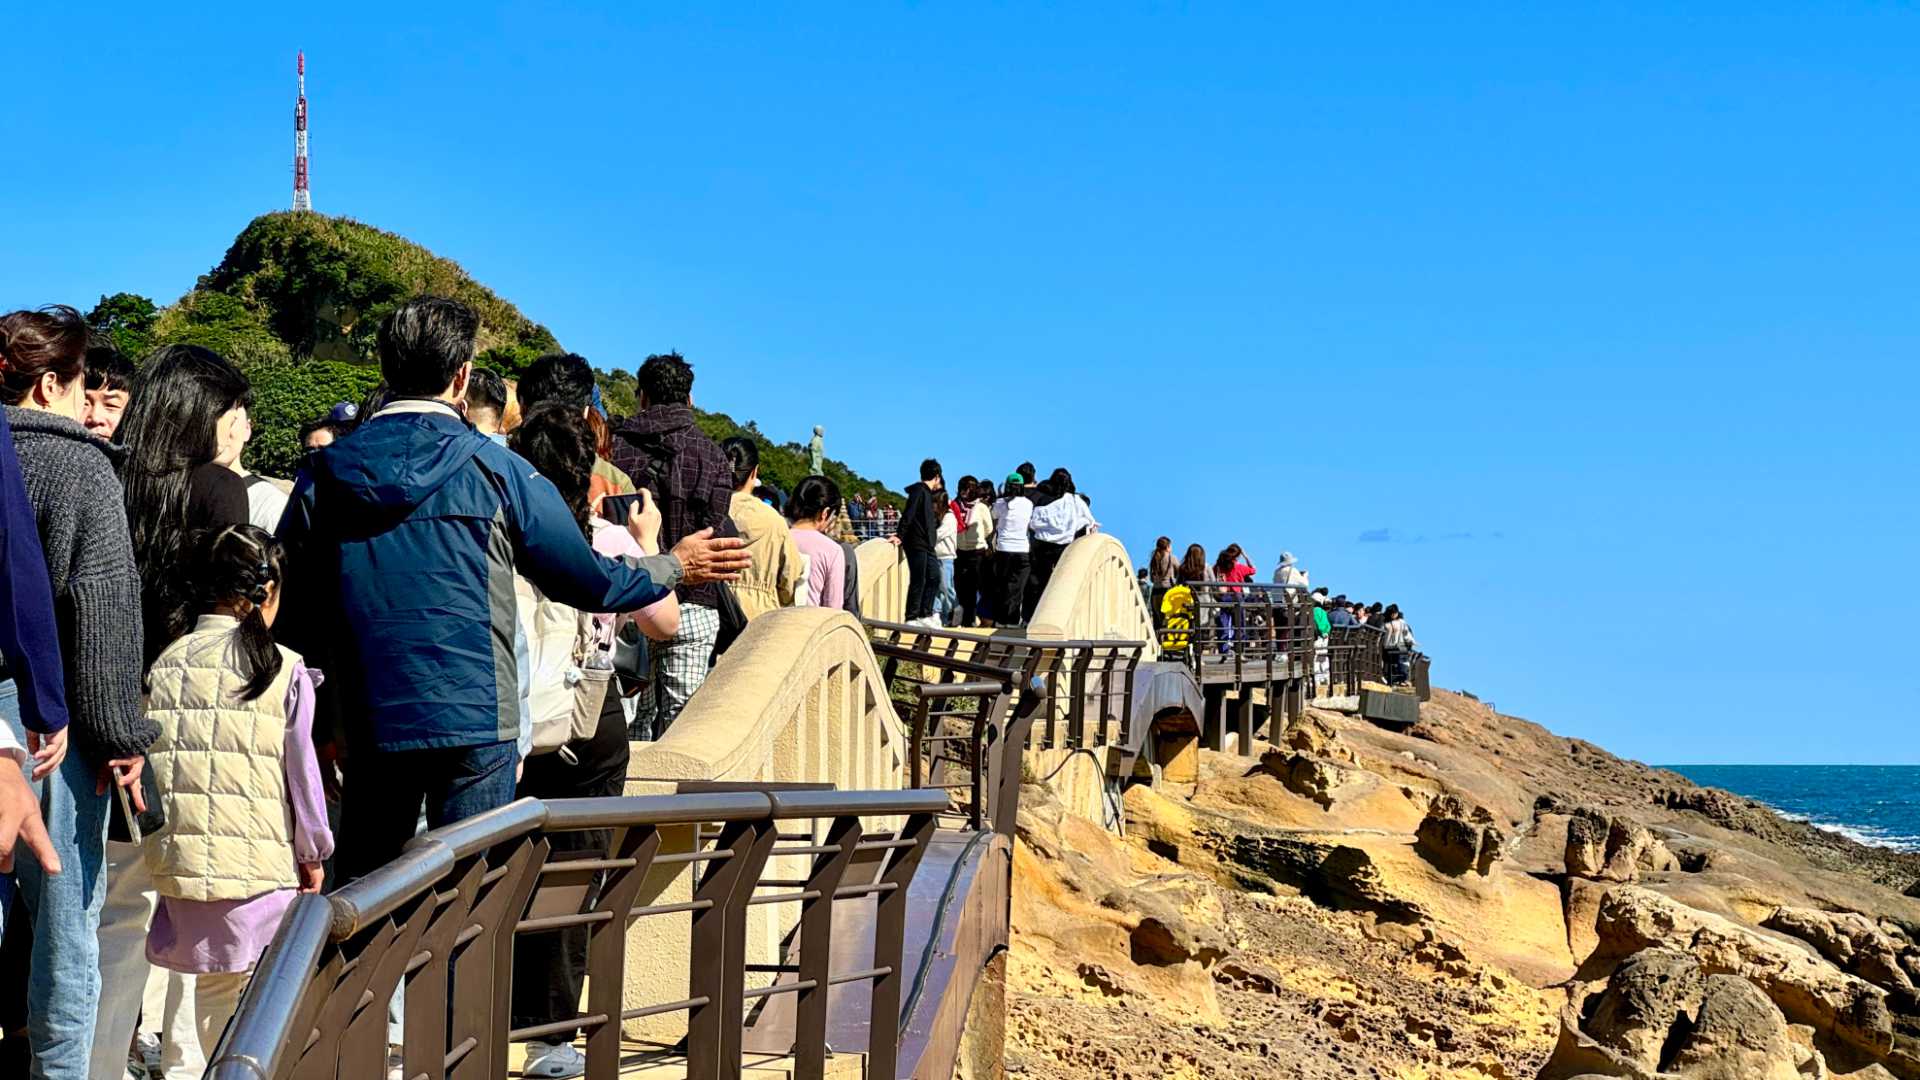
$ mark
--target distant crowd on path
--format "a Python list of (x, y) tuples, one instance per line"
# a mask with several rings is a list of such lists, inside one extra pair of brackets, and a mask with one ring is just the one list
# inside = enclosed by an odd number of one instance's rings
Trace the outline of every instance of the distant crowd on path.
[(921, 465), (919, 482), (909, 487), (899, 537), (908, 565), (910, 582), (905, 617), (909, 623), (933, 627), (980, 627), (1023, 625), (1030, 619), (1069, 543), (1098, 529), (1087, 497), (1077, 491), (1071, 472), (1061, 467), (1037, 484), (1033, 463), (1021, 463), (997, 488), (991, 480), (964, 475), (949, 496), (939, 462), (929, 459)]
[[(1025, 623), (1069, 543), (1097, 529), (1088, 498), (1078, 492), (1068, 469), (1056, 469), (1046, 480), (1034, 483), (1035, 466), (1024, 462), (999, 485), (967, 474), (950, 491), (940, 461), (923, 460), (918, 480), (906, 487), (904, 507), (895, 510), (872, 496), (843, 496), (836, 482), (825, 476), (808, 476), (786, 497), (761, 485), (756, 471), (757, 451), (749, 439), (726, 444), (736, 463), (737, 499), (756, 500), (781, 509), (799, 555), (804, 588), (796, 587), (791, 597), (778, 588), (778, 572), (772, 569), (762, 598), (766, 606), (809, 605), (860, 610), (854, 551), (859, 540), (875, 538), (856, 525), (863, 520), (883, 523), (879, 537), (897, 545), (909, 576), (903, 616), (908, 623), (930, 627), (985, 627)], [(781, 545), (769, 541), (764, 560), (755, 548), (755, 569), (746, 576), (751, 583), (761, 566), (786, 566), (776, 555)]]
[[(1193, 636), (1191, 623), (1197, 602), (1191, 586), (1198, 584), (1240, 585), (1254, 581), (1258, 572), (1239, 544), (1228, 544), (1210, 563), (1201, 544), (1189, 544), (1182, 557), (1175, 559), (1172, 539), (1159, 536), (1147, 566), (1136, 570), (1143, 596), (1163, 638), (1186, 648)], [(1412, 660), (1419, 646), (1398, 604), (1353, 602), (1345, 595), (1330, 595), (1327, 587), (1312, 587), (1309, 574), (1292, 552), (1282, 551), (1271, 584), (1305, 594), (1315, 626), (1315, 679), (1323, 684), (1328, 678), (1328, 643), (1333, 629), (1371, 625), (1380, 631), (1388, 684), (1399, 685), (1410, 680)], [(1214, 613), (1218, 633), (1210, 636), (1222, 653), (1230, 653), (1236, 635), (1235, 612), (1223, 606)]]
[[(0, 315), (0, 721), (0, 1055), (0, 1076), (105, 1080), (138, 1073), (197, 1077), (293, 898), (390, 863), (419, 828), (446, 825), (518, 798), (618, 794), (624, 785), (630, 736), (663, 734), (744, 620), (802, 587), (800, 560), (766, 538), (787, 524), (741, 501), (741, 458), (698, 433), (691, 409), (692, 366), (676, 354), (650, 356), (639, 372), (639, 414), (614, 422), (601, 411), (590, 365), (577, 355), (542, 357), (513, 385), (474, 367), (479, 316), (459, 302), (425, 297), (400, 306), (378, 328), (382, 387), (303, 426), (301, 467), (290, 483), (251, 475), (244, 465), (252, 390), (239, 368), (204, 347), (166, 346), (134, 366), (65, 306)], [(586, 935), (571, 931), (519, 937), (512, 997), (514, 1026), (555, 1023), (578, 1014)], [(583, 1069), (569, 1032), (531, 1045), (524, 1075), (563, 1078)], [(605, 837), (555, 838), (589, 848)]]

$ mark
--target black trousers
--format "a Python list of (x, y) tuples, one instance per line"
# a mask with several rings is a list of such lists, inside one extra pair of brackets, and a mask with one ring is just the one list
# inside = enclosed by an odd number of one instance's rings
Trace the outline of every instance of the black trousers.
[(941, 586), (941, 572), (937, 556), (930, 550), (925, 551), (905, 550), (904, 555), (909, 573), (909, 585), (906, 601), (905, 619), (909, 622), (930, 617)]
[(995, 567), (1000, 586), (995, 614), (996, 625), (1012, 625), (1023, 624), (1029, 614), (1025, 606), (1025, 599), (1031, 566), (1029, 553), (999, 552), (995, 555)]
[(1030, 541), (1030, 553), (1031, 567), (1025, 592), (1024, 611), (1029, 619), (1037, 606), (1037, 602), (1050, 580), (1067, 546), (1034, 539)]
[[(520, 1028), (577, 1016), (586, 973), (587, 927), (575, 927), (557, 931), (517, 935), (514, 942), (514, 977), (511, 992), (512, 1025)], [(593, 737), (567, 745), (576, 761), (568, 762), (560, 751), (528, 757), (517, 791), (519, 797), (555, 798), (621, 795), (630, 754), (625, 716), (617, 694), (610, 690)], [(550, 862), (571, 858), (604, 856), (611, 838), (610, 829), (550, 833)], [(597, 902), (598, 888), (594, 888), (583, 903)], [(568, 1040), (567, 1032), (543, 1037), (549, 1040)]]
[(955, 567), (956, 604), (959, 610), (959, 626), (965, 627), (974, 625), (979, 607), (980, 596), (987, 579), (984, 570), (987, 553), (980, 550), (964, 550), (957, 552)]

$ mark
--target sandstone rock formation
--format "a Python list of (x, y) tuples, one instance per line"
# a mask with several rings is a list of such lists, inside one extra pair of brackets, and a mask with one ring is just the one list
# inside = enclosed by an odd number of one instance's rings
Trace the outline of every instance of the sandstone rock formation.
[(1504, 834), (1494, 825), (1491, 813), (1482, 806), (1470, 806), (1454, 795), (1444, 794), (1435, 798), (1416, 833), (1416, 849), (1443, 872), (1456, 875), (1471, 872), (1486, 876), (1502, 853), (1505, 842)]
[(1609, 815), (1590, 807), (1575, 808), (1568, 818), (1565, 857), (1566, 871), (1568, 875), (1623, 882), (1635, 881), (1641, 871), (1670, 871), (1678, 868), (1678, 861), (1662, 842), (1643, 825), (1625, 816)]
[(1920, 876), (1920, 858), (1862, 847), (1723, 792), (1714, 792), (1440, 691), (1408, 733), (1385, 731), (1354, 716), (1311, 710), (1277, 734), (1263, 758), (1199, 752), (1192, 786), (1130, 786), (1123, 794), (1124, 836), (1059, 813), (1042, 786), (1023, 792), (1009, 977), (1009, 1073), (1036, 1080), (1115, 1076), (1270, 1077), (1472, 1080), (1593, 1077), (1920, 1080), (1920, 900), (1899, 893)]

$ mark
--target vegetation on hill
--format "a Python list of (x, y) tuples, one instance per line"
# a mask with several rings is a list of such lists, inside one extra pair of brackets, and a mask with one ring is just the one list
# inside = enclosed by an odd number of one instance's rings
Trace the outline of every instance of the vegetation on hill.
[[(156, 346), (179, 343), (206, 346), (242, 366), (254, 385), (254, 440), (246, 454), (249, 467), (268, 475), (290, 476), (298, 461), (297, 430), (341, 401), (359, 401), (380, 381), (374, 336), (384, 316), (409, 298), (425, 294), (453, 297), (481, 314), (478, 363), (512, 379), (537, 357), (562, 350), (553, 333), (467, 274), (459, 265), (397, 235), (344, 217), (279, 211), (254, 218), (233, 241), (222, 260), (175, 303), (162, 309), (147, 297), (125, 292), (102, 297), (87, 319), (137, 364)], [(742, 426), (723, 413), (700, 413), (700, 426), (716, 439), (740, 433), (761, 443), (763, 478), (786, 491), (807, 474), (807, 454), (801, 443), (767, 440), (751, 421)], [(605, 406), (616, 419), (636, 410), (635, 379), (629, 370), (598, 371)], [(900, 497), (838, 462), (828, 461), (826, 472), (851, 493), (876, 493), (897, 504)]]

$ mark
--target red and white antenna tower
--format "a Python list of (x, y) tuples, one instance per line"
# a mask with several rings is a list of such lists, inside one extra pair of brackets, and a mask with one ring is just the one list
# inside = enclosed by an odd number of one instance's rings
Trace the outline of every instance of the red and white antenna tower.
[(301, 50), (297, 55), (298, 94), (295, 118), (296, 138), (295, 145), (293, 210), (298, 211), (312, 210), (308, 182), (307, 105), (304, 89), (304, 54)]

